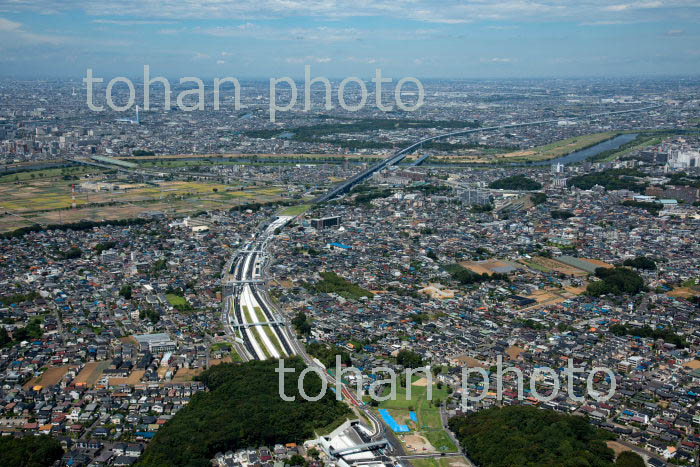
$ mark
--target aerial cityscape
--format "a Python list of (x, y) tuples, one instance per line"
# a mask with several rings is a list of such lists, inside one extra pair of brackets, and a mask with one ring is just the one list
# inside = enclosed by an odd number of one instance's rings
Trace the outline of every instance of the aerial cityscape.
[(0, 0), (0, 466), (435, 467), (586, 466), (700, 466), (700, 97), (699, 4), (683, 0), (616, 4), (601, 1), (439, 2), (424, 0), (347, 4), (331, 1), (56, 2)]

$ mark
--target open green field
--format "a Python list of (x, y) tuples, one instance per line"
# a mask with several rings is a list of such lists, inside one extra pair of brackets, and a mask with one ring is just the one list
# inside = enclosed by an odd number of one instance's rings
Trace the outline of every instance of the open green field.
[(547, 145), (537, 147), (527, 150), (504, 154), (498, 157), (498, 160), (507, 159), (508, 162), (520, 162), (539, 161), (552, 159), (563, 156), (613, 138), (619, 133), (615, 132), (603, 132), (574, 137), (554, 142)]
[[(379, 408), (387, 409), (398, 423), (408, 425), (411, 429), (410, 433), (395, 434), (409, 450), (420, 450), (415, 448), (419, 444), (418, 439), (422, 438), (428, 441), (437, 452), (457, 452), (457, 447), (443, 428), (440, 413), (440, 403), (448, 397), (446, 388), (438, 389), (435, 383), (432, 388), (432, 399), (428, 401), (428, 389), (421, 374), (415, 374), (413, 378), (411, 389), (411, 397), (409, 401), (406, 387), (397, 387), (397, 396), (395, 400), (390, 400), (379, 403)], [(410, 418), (410, 411), (415, 411), (418, 419), (418, 423), (413, 422)]]
[(289, 206), (279, 212), (278, 215), (285, 216), (297, 216), (305, 212), (313, 206), (310, 204), (298, 204), (300, 205)]
[(173, 294), (166, 294), (166, 297), (170, 304), (175, 307), (188, 305), (187, 304), (187, 300), (183, 297)]
[(461, 455), (457, 456), (448, 456), (437, 458), (425, 458), (411, 459), (411, 464), (415, 467), (465, 467), (468, 465), (463, 457)]
[[(133, 218), (147, 211), (160, 211), (172, 215), (187, 214), (203, 210), (224, 209), (253, 202), (266, 203), (283, 199), (286, 191), (281, 187), (267, 185), (246, 187), (239, 183), (227, 185), (218, 183), (178, 181), (166, 181), (157, 186), (112, 179), (99, 169), (87, 167), (70, 167), (24, 172), (0, 177), (0, 231), (6, 231), (35, 224), (53, 224), (77, 222), (82, 219), (99, 220)], [(71, 180), (74, 176), (78, 177), (87, 173), (93, 174), (89, 181), (100, 181), (113, 182), (119, 186), (119, 191), (76, 191), (75, 196), (76, 209), (72, 209), (72, 184), (78, 185), (87, 179)]]

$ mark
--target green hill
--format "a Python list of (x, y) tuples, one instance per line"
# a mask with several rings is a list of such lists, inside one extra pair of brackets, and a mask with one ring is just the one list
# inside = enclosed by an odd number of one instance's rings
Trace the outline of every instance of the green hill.
[(449, 423), (467, 454), (477, 465), (485, 467), (563, 467), (569, 466), (612, 467), (615, 453), (605, 445), (605, 440), (614, 439), (612, 435), (589, 424), (584, 417), (561, 414), (551, 411), (522, 406), (511, 406), (500, 408), (494, 408), (471, 414), (452, 418)]
[[(305, 366), (299, 358), (286, 360), (285, 367), (296, 369), (296, 373), (287, 373), (285, 380), (285, 395), (296, 396), (296, 401), (286, 402), (281, 399), (278, 390), (277, 360), (247, 362), (243, 364), (219, 364), (205, 371), (200, 377), (210, 391), (196, 394), (190, 403), (161, 428), (143, 455), (138, 465), (147, 466), (173, 465), (184, 466), (210, 466), (210, 460), (217, 452), (262, 445), (270, 446), (278, 443), (301, 442), (312, 437), (315, 429), (320, 429), (335, 424), (349, 414), (349, 409), (341, 402), (336, 401), (334, 394), (329, 388), (325, 397), (315, 403), (301, 399), (297, 387), (297, 377)], [(306, 395), (315, 396), (320, 392), (321, 381), (315, 373), (306, 374), (304, 385)]]

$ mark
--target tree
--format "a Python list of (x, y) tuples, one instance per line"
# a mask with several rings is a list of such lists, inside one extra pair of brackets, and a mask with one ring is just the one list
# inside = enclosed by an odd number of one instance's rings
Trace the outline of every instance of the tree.
[(9, 335), (7, 331), (4, 327), (0, 327), (0, 348), (3, 348), (7, 346), (12, 344), (12, 340)]
[(298, 454), (295, 454), (290, 457), (289, 461), (289, 465), (292, 466), (302, 466), (306, 465), (306, 463), (305, 458)]
[(63, 456), (63, 450), (59, 442), (55, 439), (45, 435), (35, 436), (29, 435), (22, 438), (17, 438), (10, 436), (6, 436), (0, 437), (0, 465), (18, 467), (47, 467), (52, 465)]
[(542, 188), (542, 185), (538, 182), (522, 175), (513, 175), (515, 176), (506, 177), (495, 181), (490, 184), (488, 188), (497, 189), (520, 190), (538, 190)]
[(415, 352), (408, 350), (401, 350), (397, 356), (397, 364), (401, 365), (407, 368), (417, 368), (423, 366), (423, 360), (421, 355)]
[(509, 406), (483, 410), (476, 413), (451, 418), (449, 422), (450, 427), (471, 459), (478, 465), (493, 467), (528, 466), (568, 466), (613, 467), (614, 452), (605, 445), (605, 441), (615, 436), (595, 427), (582, 417), (560, 414), (553, 411), (524, 406)]
[[(285, 367), (294, 370), (292, 374), (287, 373), (282, 391), (296, 400), (287, 402), (280, 398), (279, 375), (275, 370), (278, 366), (278, 360), (256, 361), (241, 363), (222, 363), (211, 367), (200, 375), (199, 379), (209, 390), (195, 395), (187, 406), (182, 409), (159, 430), (139, 460), (139, 466), (172, 466), (211, 467), (210, 459), (218, 452), (255, 446), (294, 442), (299, 443), (314, 436), (315, 430), (338, 423), (350, 414), (348, 407), (337, 399), (330, 389), (319, 401), (303, 400), (298, 387), (298, 377), (306, 365), (299, 357), (284, 360)], [(314, 372), (306, 375), (302, 383), (305, 394), (316, 396), (321, 393), (322, 381)], [(298, 465), (305, 465), (303, 457)]]
[(645, 467), (645, 463), (643, 458), (636, 453), (631, 451), (623, 451), (617, 458), (615, 462), (615, 466), (622, 467)]
[(624, 267), (616, 267), (614, 268), (596, 268), (595, 275), (602, 280), (589, 283), (587, 287), (587, 294), (594, 296), (599, 296), (605, 294), (611, 294), (616, 295), (629, 294), (634, 295), (644, 289), (644, 281), (641, 276), (632, 270)]
[(126, 299), (131, 299), (132, 297), (132, 286), (128, 284), (122, 286), (119, 291), (119, 295), (125, 298)]
[(654, 270), (656, 269), (656, 262), (654, 259), (642, 256), (639, 256), (633, 259), (628, 259), (623, 262), (623, 265), (626, 266), (632, 267), (637, 269)]

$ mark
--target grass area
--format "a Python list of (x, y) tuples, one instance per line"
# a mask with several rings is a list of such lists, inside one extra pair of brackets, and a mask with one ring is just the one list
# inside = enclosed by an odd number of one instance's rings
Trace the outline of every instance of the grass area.
[(466, 465), (465, 461), (461, 456), (447, 456), (439, 458), (423, 458), (411, 459), (411, 464), (415, 467), (451, 467), (454, 465)]
[(544, 273), (551, 273), (552, 271), (551, 269), (537, 263), (537, 262), (529, 260), (521, 260), (520, 262), (533, 269)]
[[(433, 384), (432, 393), (432, 399), (428, 401), (428, 387), (414, 384), (422, 379), (421, 374), (412, 376), (411, 397), (409, 401), (406, 387), (397, 387), (396, 399), (380, 402), (379, 407), (390, 411), (391, 415), (397, 420), (405, 420), (411, 428), (412, 433), (422, 435), (440, 452), (450, 452), (458, 450), (448, 434), (442, 427), (442, 420), (440, 414), (440, 403), (448, 397), (448, 391), (444, 388), (438, 389), (436, 384)], [(415, 411), (418, 419), (418, 424), (410, 421), (410, 411)]]
[(187, 300), (183, 297), (173, 294), (166, 294), (167, 299), (173, 307), (182, 307), (187, 305), (188, 304)]
[(435, 448), (440, 452), (457, 452), (457, 447), (448, 434), (444, 429), (438, 429), (434, 430), (423, 431), (422, 433)]
[(554, 142), (547, 145), (537, 147), (527, 150), (504, 154), (499, 160), (505, 159), (509, 162), (523, 162), (548, 160), (567, 155), (573, 152), (581, 150), (599, 143), (614, 138), (618, 133), (616, 132), (603, 132), (574, 137)]
[(71, 167), (65, 167), (35, 170), (29, 170), (0, 176), (0, 183), (8, 183), (20, 181), (39, 180), (66, 176), (79, 176), (87, 174), (99, 174), (105, 172), (102, 170), (94, 167), (80, 166), (73, 166)]
[(310, 204), (301, 204), (299, 205), (289, 206), (278, 213), (278, 215), (285, 216), (297, 216), (304, 213), (313, 206)]

